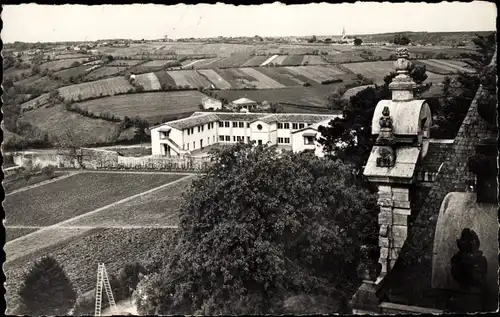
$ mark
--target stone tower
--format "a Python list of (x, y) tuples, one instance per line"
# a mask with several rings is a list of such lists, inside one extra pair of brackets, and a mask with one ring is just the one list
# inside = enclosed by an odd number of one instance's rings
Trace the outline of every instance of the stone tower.
[(380, 252), (378, 268), (375, 273), (369, 274), (372, 278), (365, 277), (363, 284), (353, 298), (352, 304), (357, 312), (363, 312), (357, 307), (365, 307), (372, 312), (378, 309), (378, 297), (377, 292), (384, 278), (393, 267), (406, 240), (408, 229), (408, 218), (412, 213), (412, 186), (417, 180), (417, 166), (427, 153), (432, 117), (429, 105), (423, 100), (414, 100), (414, 90), (417, 86), (409, 74), (411, 67), (408, 50), (400, 47), (396, 52), (397, 59), (394, 64), (397, 75), (389, 86), (392, 93), (392, 100), (381, 100), (376, 107), (372, 123), (372, 135), (377, 137), (376, 142), (372, 150), (365, 168), (364, 173), (368, 180), (376, 185), (378, 189), (378, 203), (380, 210), (378, 217), (379, 229), (379, 244)]

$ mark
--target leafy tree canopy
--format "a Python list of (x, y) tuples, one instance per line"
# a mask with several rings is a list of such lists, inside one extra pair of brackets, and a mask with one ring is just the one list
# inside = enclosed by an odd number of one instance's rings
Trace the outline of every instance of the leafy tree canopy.
[(356, 266), (361, 245), (377, 235), (376, 222), (376, 201), (369, 191), (361, 187), (350, 167), (338, 161), (317, 158), (311, 153), (294, 154), (289, 152), (279, 153), (272, 147), (238, 144), (231, 148), (223, 148), (213, 152), (216, 163), (207, 170), (205, 175), (195, 180), (187, 194), (181, 212), (179, 242), (166, 266), (158, 273), (148, 277), (138, 288), (138, 303), (140, 314), (248, 314), (281, 313), (285, 298), (298, 294), (310, 294), (349, 300), (357, 286)]
[(74, 306), (76, 299), (76, 293), (71, 282), (65, 273), (61, 265), (53, 257), (44, 257), (34, 264), (25, 277), (22, 285), (19, 291), (20, 305), (25, 311), (22, 313), (30, 315), (66, 315), (69, 310)]

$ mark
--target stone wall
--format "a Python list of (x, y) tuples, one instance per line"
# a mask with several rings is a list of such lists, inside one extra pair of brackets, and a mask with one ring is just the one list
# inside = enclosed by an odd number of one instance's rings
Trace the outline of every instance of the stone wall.
[[(116, 152), (107, 150), (83, 148), (81, 153), (82, 155), (82, 167), (86, 169), (113, 169), (136, 170), (153, 170), (176, 171), (200, 171), (210, 165), (210, 158), (182, 158), (159, 156), (127, 157), (121, 156)], [(81, 168), (76, 159), (64, 154), (30, 152), (32, 153), (14, 153), (13, 156), (15, 164), (21, 166), (37, 166), (41, 168), (47, 166), (54, 166), (60, 168)]]

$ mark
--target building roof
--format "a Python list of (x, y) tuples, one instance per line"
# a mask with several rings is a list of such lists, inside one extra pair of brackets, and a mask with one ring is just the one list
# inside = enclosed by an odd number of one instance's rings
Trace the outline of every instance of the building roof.
[(382, 116), (383, 108), (388, 107), (393, 123), (393, 132), (397, 135), (418, 135), (420, 128), (420, 118), (426, 118), (431, 116), (430, 108), (424, 100), (414, 100), (402, 102), (390, 100), (382, 100), (377, 104), (372, 121), (372, 134), (379, 134), (380, 130), (380, 126), (379, 121)]
[(260, 121), (268, 124), (279, 121), (275, 114), (271, 114), (266, 116), (260, 117), (251, 122)]
[(249, 104), (253, 104), (258, 103), (254, 101), (244, 97), (233, 101), (231, 102), (234, 104), (240, 105)]
[(427, 172), (434, 172), (434, 173), (438, 172), (440, 165), (445, 161), (448, 154), (453, 148), (453, 143), (447, 142), (435, 142), (431, 141), (429, 144), (428, 150), (426, 155), (420, 164), (420, 169)]
[(164, 124), (172, 128), (179, 130), (181, 130), (194, 127), (200, 125), (206, 124), (211, 122), (218, 121), (219, 119), (217, 115), (210, 113), (204, 114), (206, 115), (193, 116), (186, 118), (178, 120), (168, 122)]

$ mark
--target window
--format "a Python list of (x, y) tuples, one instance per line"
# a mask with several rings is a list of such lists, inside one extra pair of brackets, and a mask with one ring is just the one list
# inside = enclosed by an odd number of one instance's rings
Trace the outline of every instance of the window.
[(239, 128), (244, 128), (244, 122), (239, 122)]
[(250, 137), (247, 137), (247, 142), (250, 143)]
[(198, 134), (201, 130), (201, 127), (199, 126), (197, 128), (198, 130)]
[(284, 129), (289, 129), (290, 127), (289, 128), (289, 123), (284, 123)]
[(262, 130), (262, 125), (260, 124), (258, 124), (257, 127), (258, 130)]
[(289, 144), (290, 142), (290, 138), (284, 138), (285, 143), (284, 141), (285, 144)]
[(203, 146), (203, 140), (200, 140), (200, 148), (204, 147)]
[(250, 128), (250, 123), (247, 123), (247, 128)]
[(224, 140), (224, 136), (220, 135), (222, 136), (219, 136), (219, 141), (224, 142), (225, 138)]
[(233, 128), (237, 128), (238, 126), (238, 122), (232, 122), (232, 126)]
[(224, 127), (224, 122), (219, 122), (219, 127), (222, 127), (220, 128)]
[(193, 141), (193, 149), (197, 148), (195, 146), (195, 141)]
[(216, 137), (214, 135), (213, 137), (213, 143), (217, 142), (216, 141)]
[(261, 145), (262, 145), (262, 140), (258, 140), (258, 144)]
[(279, 137), (278, 138), (278, 144), (280, 144), (284, 143), (284, 142), (283, 138)]
[(298, 124), (297, 123), (293, 123), (292, 126), (293, 129), (298, 129)]
[(210, 143), (210, 137), (207, 137), (207, 145), (211, 144)]
[(303, 129), (305, 126), (305, 124), (304, 123), (300, 123), (299, 125), (299, 129)]
[(230, 127), (230, 123), (231, 122), (227, 121), (225, 122), (224, 123), (226, 128), (229, 128)]
[(187, 150), (189, 150), (189, 143), (187, 143)]
[(278, 129), (283, 129), (283, 124), (282, 123), (278, 123), (277, 126)]
[(314, 137), (312, 136), (304, 136), (304, 144), (307, 145), (313, 145), (314, 143)]
[(204, 131), (204, 125), (201, 126), (201, 131)]
[(230, 142), (230, 136), (225, 136), (225, 141)]
[(195, 127), (191, 128), (191, 134), (194, 134), (194, 128)]
[(187, 135), (190, 135), (190, 129), (187, 129)]
[(236, 136), (233, 136), (233, 142), (236, 142)]

